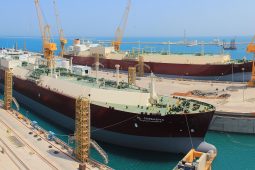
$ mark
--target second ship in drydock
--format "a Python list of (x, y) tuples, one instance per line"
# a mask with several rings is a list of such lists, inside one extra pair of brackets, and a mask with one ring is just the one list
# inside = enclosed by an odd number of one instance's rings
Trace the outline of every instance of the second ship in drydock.
[(215, 150), (214, 146), (205, 142), (204, 139), (215, 110), (214, 106), (202, 102), (169, 96), (162, 96), (157, 94), (155, 90), (154, 76), (151, 75), (150, 89), (141, 88), (125, 82), (113, 81), (98, 77), (92, 77), (88, 75), (90, 71), (90, 67), (76, 66), (66, 59), (56, 59), (56, 69), (49, 69), (43, 64), (43, 60), (40, 56), (22, 55), (15, 55), (11, 56), (7, 55), (2, 55), (0, 72), (1, 78), (1, 88), (3, 88), (4, 76), (4, 69), (13, 68), (13, 79), (14, 83), (13, 88), (15, 98), (21, 103), (29, 107), (41, 115), (60, 125), (72, 130), (74, 129), (75, 107), (75, 102), (77, 97), (82, 96), (88, 97), (91, 102), (91, 123), (92, 129), (91, 136), (96, 140), (123, 146), (149, 150), (180, 153), (185, 153), (193, 147), (200, 151), (206, 152), (210, 150)]
[(100, 61), (105, 67), (103, 68), (114, 69), (116, 64), (119, 64), (121, 70), (128, 70), (128, 67), (137, 65), (142, 60), (146, 66), (144, 71), (149, 73), (151, 71), (156, 74), (160, 74), (169, 75), (174, 77), (182, 76), (186, 78), (208, 79), (212, 80), (219, 77), (223, 80), (230, 80), (231, 78), (230, 74), (246, 72), (251, 72), (252, 65), (252, 61), (240, 60), (233, 60), (230, 55), (226, 54), (206, 54), (202, 53), (192, 54), (171, 54), (170, 52), (156, 53), (149, 50), (143, 49), (139, 49), (135, 52), (126, 52), (116, 51), (113, 46), (106, 47), (99, 44), (94, 44), (88, 41), (82, 41), (78, 39), (75, 39), (73, 45), (68, 47), (65, 57), (70, 59), (72, 58), (74, 64), (86, 65), (91, 66), (94, 64), (96, 55), (99, 55)]

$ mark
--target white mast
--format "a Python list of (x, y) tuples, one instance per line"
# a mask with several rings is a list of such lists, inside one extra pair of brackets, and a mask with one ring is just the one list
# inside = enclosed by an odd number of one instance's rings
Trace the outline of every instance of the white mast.
[(118, 64), (115, 65), (116, 71), (116, 78), (117, 86), (119, 86), (119, 71), (120, 65)]
[(98, 76), (99, 66), (99, 62), (97, 62), (95, 63), (96, 77), (96, 84), (98, 84)]
[(155, 76), (151, 71), (151, 75), (150, 90), (150, 97), (149, 101), (151, 104), (155, 104), (156, 103), (158, 98), (155, 88)]
[(73, 69), (73, 62), (72, 64), (73, 57), (71, 57), (70, 60), (70, 72), (73, 73), (72, 67)]
[(205, 54), (204, 46), (204, 42), (202, 40), (201, 45), (201, 55), (204, 56)]

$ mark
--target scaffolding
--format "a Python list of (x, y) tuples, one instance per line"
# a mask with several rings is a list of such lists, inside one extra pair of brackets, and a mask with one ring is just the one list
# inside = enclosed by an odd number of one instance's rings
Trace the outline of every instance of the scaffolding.
[(144, 75), (144, 58), (141, 56), (139, 56), (138, 67), (138, 75), (141, 77), (145, 76)]
[(144, 75), (144, 69), (145, 67), (150, 70), (150, 66), (148, 66), (148, 65), (144, 63), (144, 57), (143, 56), (139, 56), (138, 60), (138, 64), (134, 66), (137, 67), (138, 71), (138, 75), (139, 77), (143, 77)]
[(116, 80), (117, 86), (119, 86), (119, 82), (120, 76), (119, 72), (120, 66), (121, 65), (117, 64), (115, 65), (116, 71)]
[(131, 84), (135, 85), (136, 77), (136, 68), (134, 67), (128, 67), (128, 84), (130, 84), (131, 86)]
[(75, 157), (83, 163), (88, 162), (89, 158), (90, 138), (90, 103), (88, 99), (84, 97), (79, 97), (76, 101), (76, 108), (75, 127)]
[(4, 107), (6, 110), (10, 110), (12, 101), (12, 86), (13, 82), (12, 77), (12, 73), (11, 69), (7, 69), (9, 70), (5, 70), (5, 79), (4, 86), (5, 84), (4, 89)]

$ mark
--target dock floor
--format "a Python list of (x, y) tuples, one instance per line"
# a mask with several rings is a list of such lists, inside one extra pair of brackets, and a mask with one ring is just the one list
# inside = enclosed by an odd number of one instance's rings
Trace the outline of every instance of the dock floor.
[[(3, 153), (0, 152), (0, 169), (10, 169), (14, 170), (19, 169), (26, 170), (30, 169), (43, 170), (53, 169), (66, 170), (78, 170), (80, 162), (76, 160), (70, 156), (56, 144), (52, 143), (31, 129), (30, 125), (22, 119), (18, 119), (16, 115), (10, 111), (7, 111), (0, 108), (0, 150), (1, 152), (3, 147), (4, 151)], [(91, 164), (86, 164), (88, 170), (89, 169), (97, 170), (101, 169)], [(1, 162), (4, 162), (3, 165)], [(108, 168), (103, 168), (104, 169)]]

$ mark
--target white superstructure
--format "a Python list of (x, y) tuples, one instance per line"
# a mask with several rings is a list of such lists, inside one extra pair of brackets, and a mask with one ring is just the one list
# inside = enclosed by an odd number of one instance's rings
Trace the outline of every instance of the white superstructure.
[(73, 74), (83, 76), (92, 74), (91, 73), (91, 67), (87, 66), (78, 65), (74, 65), (73, 64), (72, 69)]
[(94, 48), (99, 46), (99, 44), (95, 44), (90, 41), (86, 41), (78, 39), (75, 39), (73, 45), (68, 47), (67, 50), (67, 52), (68, 54), (83, 55), (87, 53), (88, 53), (91, 48)]

